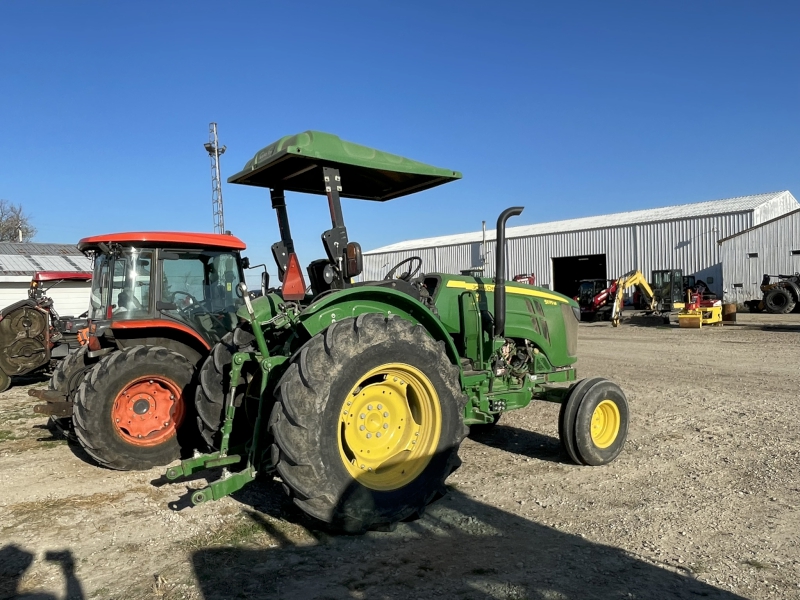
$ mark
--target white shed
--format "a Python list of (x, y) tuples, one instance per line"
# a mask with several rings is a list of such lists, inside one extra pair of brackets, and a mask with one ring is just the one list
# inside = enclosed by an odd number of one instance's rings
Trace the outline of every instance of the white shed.
[[(20, 243), (0, 242), (0, 309), (27, 298), (31, 280), (36, 271), (61, 271), (72, 272), (91, 271), (91, 261), (77, 250), (77, 246), (64, 244)], [(51, 288), (48, 282), (44, 287), (49, 290), (47, 295), (53, 299), (56, 311), (62, 316), (76, 316), (86, 311), (89, 305), (90, 282), (72, 281), (65, 281)]]
[(721, 239), (719, 243), (723, 270), (724, 297), (726, 301), (739, 303), (761, 297), (760, 285), (764, 274), (775, 275), (800, 273), (800, 208), (791, 212), (744, 230), (734, 235)]
[[(800, 204), (788, 190), (770, 193), (567, 220), (518, 226), (507, 228), (507, 277), (532, 273), (536, 276), (536, 283), (572, 296), (580, 279), (614, 279), (634, 269), (640, 270), (649, 278), (653, 270), (678, 268), (707, 282), (712, 291), (722, 294), (722, 269), (718, 241), (799, 208)], [(481, 231), (401, 242), (364, 252), (364, 280), (381, 278), (390, 267), (404, 258), (417, 255), (423, 259), (423, 271), (457, 273), (463, 270), (483, 267), (484, 276), (494, 276), (494, 229), (488, 229), (484, 248)]]

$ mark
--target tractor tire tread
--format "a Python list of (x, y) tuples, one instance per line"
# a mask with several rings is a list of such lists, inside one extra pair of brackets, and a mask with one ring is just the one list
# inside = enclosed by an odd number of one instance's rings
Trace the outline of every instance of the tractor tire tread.
[[(460, 386), (458, 369), (446, 356), (443, 344), (435, 342), (422, 326), (393, 316), (369, 313), (334, 323), (321, 334), (312, 338), (294, 358), (275, 389), (275, 404), (269, 422), (269, 429), (274, 441), (271, 451), (277, 471), (291, 500), (307, 514), (333, 529), (359, 534), (374, 528), (385, 528), (395, 522), (421, 515), (426, 504), (445, 492), (444, 480), (461, 465), (457, 450), (469, 430), (462, 419), (467, 399)], [(451, 428), (449, 440), (442, 440), (448, 454), (440, 478), (433, 491), (422, 496), (422, 503), (399, 506), (389, 514), (378, 514), (377, 509), (364, 508), (357, 502), (339, 506), (342, 492), (329, 474), (330, 465), (320, 456), (319, 437), (324, 425), (321, 421), (325, 406), (331, 401), (328, 392), (320, 392), (341, 375), (345, 363), (367, 348), (397, 339), (406, 340), (429, 356), (438, 357), (437, 366), (451, 397), (456, 399), (455, 406), (459, 419)]]

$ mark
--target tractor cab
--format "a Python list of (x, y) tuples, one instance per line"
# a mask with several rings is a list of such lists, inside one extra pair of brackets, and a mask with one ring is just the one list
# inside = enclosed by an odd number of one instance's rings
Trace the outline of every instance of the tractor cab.
[[(350, 198), (382, 202), (427, 189), (461, 178), (461, 174), (342, 140), (338, 136), (315, 131), (307, 131), (296, 135), (284, 137), (256, 153), (242, 171), (230, 177), (228, 182), (270, 189), (271, 203), (276, 212), (281, 239), (271, 247), (282, 286), (281, 294), (284, 300), (298, 301), (304, 304), (326, 292), (362, 285), (353, 281), (364, 270), (360, 244), (349, 240), (344, 221), (340, 198)], [(286, 190), (326, 196), (331, 219), (331, 228), (321, 234), (325, 257), (311, 262), (306, 269), (310, 284), (310, 296), (302, 269), (294, 249), (285, 199)], [(388, 272), (383, 280), (369, 284), (393, 288), (417, 296), (420, 288), (412, 286), (412, 280), (422, 267), (420, 258), (413, 257), (403, 261)]]
[(235, 236), (200, 233), (142, 232), (138, 233), (121, 233), (84, 238), (77, 244), (80, 250), (94, 259), (94, 274), (90, 298), (89, 316), (93, 331), (99, 333), (106, 329), (114, 330), (116, 339), (137, 331), (143, 334), (148, 328), (181, 330), (196, 338), (201, 345), (210, 346), (236, 325), (236, 312), (243, 302), (239, 285), (243, 279), (241, 251), (246, 245)]
[(579, 282), (578, 293), (576, 299), (581, 307), (591, 307), (596, 296), (609, 289), (613, 284), (615, 280), (599, 279), (584, 279)]

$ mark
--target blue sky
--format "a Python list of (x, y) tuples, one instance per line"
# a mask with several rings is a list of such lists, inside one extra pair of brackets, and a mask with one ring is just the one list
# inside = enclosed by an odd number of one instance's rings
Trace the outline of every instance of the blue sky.
[[(227, 151), (222, 160), (223, 179), (239, 170), (256, 151), (282, 136), (311, 128), (463, 173), (462, 181), (385, 204), (343, 200), (349, 235), (366, 250), (405, 239), (477, 230), (509, 204), (527, 206), (515, 225), (787, 189), (800, 197), (800, 40), (800, 2), (409, 2), (48, 2), (19, 0), (0, 3), (0, 197), (23, 205), (39, 231), (35, 241), (71, 243), (86, 235), (123, 230), (212, 230), (210, 167), (205, 149), (209, 121), (216, 121)], [(247, 242), (253, 262), (266, 261), (278, 233), (266, 190), (223, 183), (226, 226)], [(301, 263), (325, 256), (318, 235), (330, 225), (324, 198), (294, 195), (287, 200)]]

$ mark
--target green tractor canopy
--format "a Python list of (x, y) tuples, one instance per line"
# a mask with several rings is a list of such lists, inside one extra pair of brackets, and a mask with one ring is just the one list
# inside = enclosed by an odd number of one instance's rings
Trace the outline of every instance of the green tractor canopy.
[(385, 201), (424, 190), (461, 178), (461, 173), (432, 166), (406, 158), (343, 140), (336, 135), (315, 131), (308, 131), (284, 137), (257, 152), (253, 158), (247, 162), (243, 170), (229, 178), (227, 182), (297, 192), (325, 195), (326, 190), (318, 167), (335, 166), (346, 184), (341, 193), (341, 197), (378, 201)]

